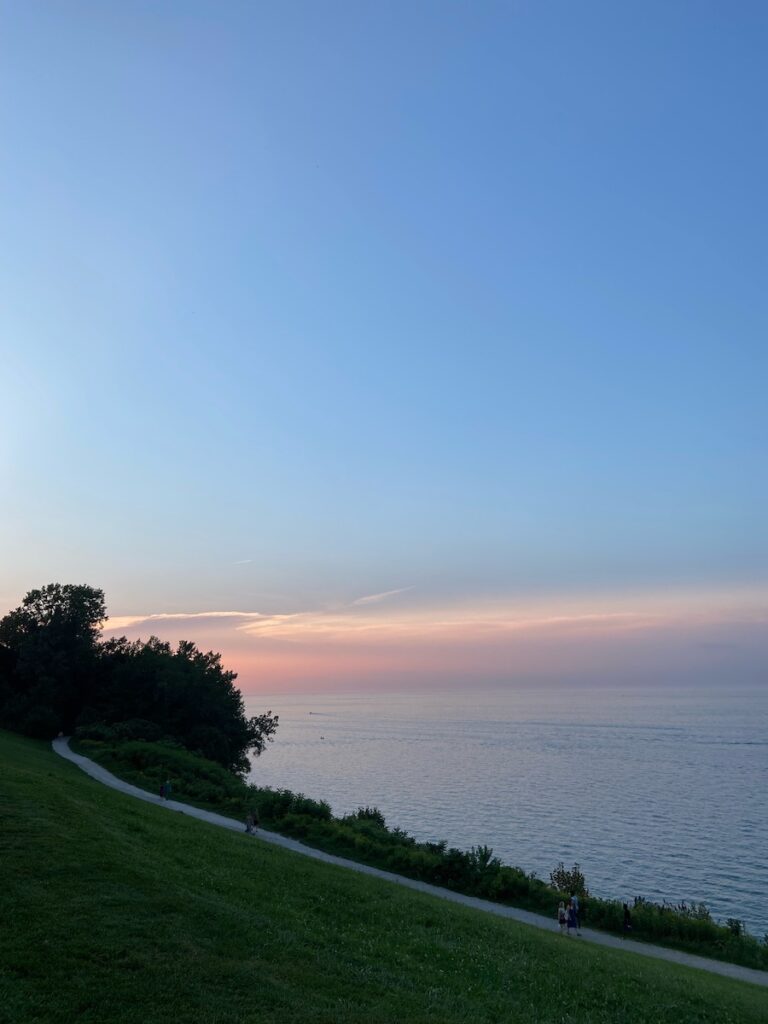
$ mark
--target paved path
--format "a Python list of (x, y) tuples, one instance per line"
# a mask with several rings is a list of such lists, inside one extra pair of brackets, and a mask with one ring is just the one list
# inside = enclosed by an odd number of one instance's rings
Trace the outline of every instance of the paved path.
[[(552, 932), (559, 930), (555, 920), (530, 912), (458, 893), (326, 853), (279, 834), (260, 830), (257, 835), (258, 839), (315, 859), (369, 875), (446, 900)], [(619, 938), (610, 934), (583, 928), (580, 939), (602, 946), (629, 951), (644, 956), (668, 961), (763, 986), (768, 987), (768, 973), (725, 962), (713, 960), (671, 949)], [(77, 765), (94, 779), (131, 796), (237, 832), (244, 832), (244, 823), (221, 815), (172, 800), (166, 801), (155, 795), (121, 780), (93, 761), (72, 751), (69, 747), (69, 738), (60, 738), (53, 741), (52, 747), (56, 753)]]

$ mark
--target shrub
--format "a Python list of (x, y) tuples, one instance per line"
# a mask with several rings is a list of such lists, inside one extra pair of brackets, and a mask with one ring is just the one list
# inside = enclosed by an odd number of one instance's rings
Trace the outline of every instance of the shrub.
[(164, 739), (159, 742), (140, 740), (115, 742), (115, 728), (96, 723), (78, 730), (76, 740), (109, 769), (141, 786), (159, 787), (161, 782), (170, 779), (175, 797), (214, 807), (234, 801), (239, 813), (241, 806), (245, 806), (248, 794), (248, 786), (222, 766), (195, 756), (172, 740)]
[(115, 724), (112, 728), (115, 737), (119, 740), (141, 740), (151, 742), (156, 742), (162, 740), (163, 734), (159, 726), (152, 722), (142, 719), (132, 719), (127, 721)]
[(258, 810), (260, 817), (277, 822), (282, 822), (288, 814), (323, 820), (330, 820), (332, 816), (331, 806), (325, 801), (317, 801), (307, 797), (303, 794), (296, 794), (289, 790), (250, 786), (251, 801)]
[(371, 821), (377, 824), (382, 828), (386, 828), (386, 822), (383, 814), (376, 806), (358, 807), (357, 811), (349, 817), (361, 820)]
[(331, 808), (329, 803), (325, 801), (317, 801), (300, 794), (295, 796), (291, 805), (291, 814), (298, 815), (323, 820), (330, 820), (332, 816)]
[(550, 880), (552, 887), (560, 893), (565, 893), (569, 895), (575, 895), (584, 898), (589, 895), (585, 879), (578, 863), (574, 864), (572, 869), (568, 870), (561, 861), (550, 874)]
[(81, 725), (76, 728), (74, 735), (75, 740), (88, 740), (98, 742), (113, 742), (115, 739), (114, 729), (103, 722), (96, 721), (86, 725)]

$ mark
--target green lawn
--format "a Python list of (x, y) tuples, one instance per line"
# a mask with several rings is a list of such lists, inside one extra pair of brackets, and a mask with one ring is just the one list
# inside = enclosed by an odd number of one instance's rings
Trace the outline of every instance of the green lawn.
[(43, 746), (0, 732), (0, 921), (0, 1022), (224, 1024), (249, 1021), (368, 1022), (492, 1022), (633, 1022), (765, 1024), (768, 1014), (768, 990), (542, 933), (307, 859), (125, 797), (94, 782)]

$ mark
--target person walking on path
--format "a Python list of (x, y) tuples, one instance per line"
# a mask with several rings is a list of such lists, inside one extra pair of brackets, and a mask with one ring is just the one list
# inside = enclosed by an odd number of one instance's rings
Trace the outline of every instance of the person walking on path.
[(164, 799), (167, 800), (171, 797), (172, 787), (170, 780), (166, 780), (164, 784)]
[(246, 833), (250, 835), (254, 833), (254, 828), (255, 824), (254, 817), (253, 813), (249, 812), (246, 818), (246, 825), (245, 829)]
[(574, 892), (571, 897), (571, 901), (573, 905), (575, 916), (577, 934), (581, 934), (581, 926), (580, 903), (578, 895)]
[(632, 931), (632, 926), (631, 913), (627, 903), (623, 903), (623, 931), (625, 937)]
[(566, 914), (567, 933), (569, 938), (576, 929), (576, 912), (574, 907), (573, 900), (569, 900)]
[(160, 799), (164, 801), (166, 798), (165, 782), (161, 782), (159, 789), (159, 793)]
[(560, 934), (563, 935), (566, 933), (566, 922), (567, 922), (565, 905), (562, 900), (559, 904), (557, 912), (557, 919), (559, 926)]

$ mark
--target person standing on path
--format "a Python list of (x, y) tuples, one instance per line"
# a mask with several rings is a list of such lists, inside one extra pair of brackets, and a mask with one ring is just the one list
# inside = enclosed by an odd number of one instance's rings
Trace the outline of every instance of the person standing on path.
[(249, 812), (246, 817), (246, 825), (245, 830), (248, 835), (253, 834), (255, 822), (253, 813)]
[(167, 800), (171, 797), (172, 787), (170, 780), (166, 780), (164, 785), (165, 799)]
[(566, 924), (567, 922), (565, 905), (562, 900), (559, 904), (557, 912), (557, 919), (559, 926), (560, 934), (563, 935), (566, 933)]
[(166, 797), (165, 784), (164, 782), (161, 782), (159, 789), (159, 793), (160, 799), (164, 801)]
[(571, 902), (573, 905), (575, 916), (577, 934), (580, 934), (581, 926), (580, 905), (579, 896), (574, 892), (571, 897)]

